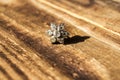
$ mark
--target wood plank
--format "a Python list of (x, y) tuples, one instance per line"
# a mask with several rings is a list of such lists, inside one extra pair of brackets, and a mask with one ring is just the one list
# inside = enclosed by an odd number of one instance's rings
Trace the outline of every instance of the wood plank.
[[(5, 2), (1, 0), (0, 3), (0, 62), (0, 74), (0, 78), (4, 78), (10, 80), (49, 80), (119, 80), (120, 69), (120, 64), (119, 60), (120, 54), (120, 41), (119, 43), (120, 37), (120, 12), (119, 8), (120, 4), (119, 0), (108, 0), (110, 1), (102, 0), (85, 0), (87, 1), (81, 0), (25, 0), (27, 1), (21, 0), (9, 0)], [(59, 44), (55, 45), (51, 44), (48, 36), (44, 33), (49, 29), (49, 25), (51, 22), (60, 23), (65, 23), (66, 27), (65, 28), (69, 31), (70, 35), (70, 40), (66, 41), (66, 45)]]

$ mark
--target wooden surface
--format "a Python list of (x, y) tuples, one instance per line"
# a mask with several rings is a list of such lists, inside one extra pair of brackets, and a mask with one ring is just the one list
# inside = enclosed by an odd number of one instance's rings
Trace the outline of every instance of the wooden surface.
[[(6, 0), (0, 0), (0, 80), (120, 80), (120, 22), (120, 0), (10, 0), (4, 1)], [(50, 22), (61, 23), (65, 23), (65, 28), (70, 34), (70, 39), (65, 42), (65, 45), (61, 44), (51, 44), (49, 38), (45, 33), (50, 27)]]

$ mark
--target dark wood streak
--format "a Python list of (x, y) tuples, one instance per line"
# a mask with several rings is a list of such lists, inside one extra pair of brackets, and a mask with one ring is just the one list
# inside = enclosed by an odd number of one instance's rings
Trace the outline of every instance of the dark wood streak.
[(78, 6), (75, 7), (80, 6), (82, 6), (87, 8), (93, 6), (95, 4), (95, 0), (89, 0), (83, 1), (85, 0), (81, 1), (83, 0), (53, 0), (55, 1), (51, 0), (52, 3), (56, 1), (57, 2), (63, 4), (65, 4), (66, 1), (72, 3), (73, 3)]
[(12, 68), (17, 74), (21, 76), (23, 80), (28, 80), (28, 78), (26, 74), (15, 64), (12, 62), (1, 50), (0, 55), (0, 57), (4, 59)]
[(5, 75), (8, 80), (14, 80), (12, 78), (2, 66), (0, 64), (0, 71)]
[(95, 1), (96, 0), (88, 0), (89, 3), (83, 3), (79, 1), (72, 0), (69, 2), (74, 3), (77, 5), (80, 5), (84, 7), (89, 7), (94, 5)]
[(8, 52), (13, 56), (19, 61), (23, 63), (25, 61), (20, 60), (22, 59), (19, 59), (17, 55), (15, 55), (15, 53), (11, 51), (4, 45), (0, 43), (1, 46)]

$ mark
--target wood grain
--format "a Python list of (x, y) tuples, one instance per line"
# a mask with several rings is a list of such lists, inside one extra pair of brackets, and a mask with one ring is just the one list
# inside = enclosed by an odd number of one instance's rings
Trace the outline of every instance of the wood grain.
[[(120, 9), (119, 11), (120, 4), (119, 0), (85, 0), (87, 1), (81, 0), (25, 0), (27, 1), (21, 0), (10, 0), (6, 1), (2, 0), (0, 2), (0, 80), (119, 80), (120, 68), (120, 61), (119, 63), (120, 51)], [(51, 22), (60, 23), (65, 23), (65, 27), (70, 34), (70, 39), (65, 41), (65, 45), (61, 44), (51, 44), (49, 38), (45, 32), (50, 28), (49, 25)]]

